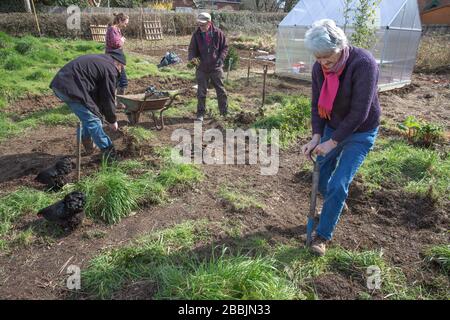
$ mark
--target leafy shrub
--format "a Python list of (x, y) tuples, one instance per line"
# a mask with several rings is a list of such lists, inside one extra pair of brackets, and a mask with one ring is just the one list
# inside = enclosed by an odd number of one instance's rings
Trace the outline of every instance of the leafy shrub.
[(239, 55), (235, 47), (231, 46), (229, 49), (227, 57), (225, 58), (224, 65), (225, 70), (228, 70), (230, 62), (230, 60), (232, 61), (230, 70), (235, 70), (237, 69), (239, 65), (240, 59)]
[(432, 146), (434, 143), (438, 142), (442, 139), (443, 133), (443, 128), (440, 126), (432, 123), (422, 122), (418, 120), (413, 116), (408, 116), (403, 123), (399, 124), (400, 129), (406, 132), (407, 138), (410, 143), (415, 144), (419, 146), (428, 147)]

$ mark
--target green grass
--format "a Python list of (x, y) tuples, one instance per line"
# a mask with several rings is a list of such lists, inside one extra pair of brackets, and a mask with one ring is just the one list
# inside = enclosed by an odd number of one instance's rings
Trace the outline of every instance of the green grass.
[(51, 204), (57, 200), (59, 194), (55, 193), (47, 193), (27, 188), (22, 188), (0, 198), (0, 237), (4, 236), (9, 232), (13, 225), (13, 223), (26, 214), (36, 214), (41, 209)]
[(308, 131), (311, 114), (311, 103), (308, 97), (300, 95), (283, 96), (278, 94), (269, 96), (268, 95), (265, 116), (257, 121), (254, 125), (255, 128), (276, 129), (280, 129), (280, 143), (281, 147), (286, 147), (292, 144), (299, 137)]
[(366, 272), (370, 266), (379, 267), (381, 280), (381, 291), (386, 298), (386, 296), (392, 299), (416, 299), (414, 288), (407, 287), (406, 278), (401, 269), (390, 267), (383, 258), (381, 251), (365, 251), (361, 252), (344, 250), (336, 248), (327, 252), (327, 257), (332, 269), (340, 272), (350, 277), (360, 277), (362, 285), (366, 285)]
[[(276, 257), (288, 265), (287, 272), (290, 278), (302, 288), (305, 290), (311, 290), (311, 282), (314, 278), (326, 273), (338, 272), (348, 278), (359, 281), (365, 288), (367, 279), (367, 268), (373, 266), (378, 267), (380, 271), (381, 283), (381, 292), (386, 299), (415, 299), (419, 297), (424, 298), (420, 294), (420, 287), (409, 286), (406, 281), (406, 278), (401, 269), (392, 267), (384, 260), (380, 251), (351, 251), (336, 247), (329, 248), (324, 257), (317, 257), (311, 254), (307, 249), (301, 248), (296, 248), (288, 245), (279, 247), (276, 253)], [(370, 290), (366, 289), (368, 294), (370, 294)]]
[[(81, 55), (88, 54), (99, 54), (104, 53), (104, 44), (91, 41), (43, 38), (38, 38), (31, 36), (27, 36), (19, 38), (12, 37), (0, 31), (0, 65), (4, 70), (0, 76), (0, 81), (2, 84), (0, 91), (0, 109), (5, 106), (28, 93), (33, 94), (45, 94), (50, 93), (49, 84), (58, 70), (68, 62)], [(151, 75), (164, 77), (170, 79), (180, 78), (189, 79), (194, 79), (193, 73), (169, 68), (166, 70), (158, 70), (156, 65), (137, 57), (133, 54), (127, 53), (127, 76), (131, 79)]]
[[(164, 113), (165, 117), (174, 117), (191, 116), (196, 113), (197, 107), (197, 98), (193, 99), (189, 99), (185, 104), (181, 105), (177, 105), (170, 108)], [(210, 100), (210, 99), (207, 98), (207, 105), (212, 106)]]
[[(162, 167), (159, 172), (155, 171), (144, 163), (135, 160), (131, 160), (123, 163), (120, 162), (111, 166), (103, 165), (97, 173), (85, 178), (76, 185), (76, 188), (84, 192), (87, 197), (87, 201), (85, 209), (87, 215), (95, 219), (99, 219), (111, 224), (117, 223), (122, 219), (143, 205), (148, 204), (158, 204), (164, 201), (167, 197), (169, 191), (176, 186), (188, 187), (202, 180), (203, 176), (202, 172), (195, 166), (190, 164), (181, 164), (172, 162), (170, 158), (170, 149), (160, 150), (163, 163)], [(131, 175), (134, 171), (138, 171), (138, 174)]]
[(148, 204), (159, 204), (164, 203), (169, 197), (168, 187), (155, 180), (157, 179), (157, 173), (149, 169), (146, 173), (142, 175), (133, 182), (137, 190), (139, 190), (139, 203), (143, 205)]
[(124, 134), (123, 141), (126, 147), (126, 152), (131, 155), (142, 155), (145, 149), (151, 147), (154, 143), (155, 134), (153, 132), (142, 127), (126, 127), (122, 129)]
[[(52, 109), (33, 113), (25, 117), (18, 118), (12, 115), (7, 115), (0, 112), (0, 140), (7, 138), (9, 138), (22, 133), (26, 130), (33, 129), (40, 125), (50, 126), (65, 125), (69, 126), (74, 125), (78, 122), (78, 118), (74, 115), (66, 105), (62, 105), (62, 106)], [(13, 118), (17, 118), (14, 121)]]
[(375, 251), (371, 251), (359, 252), (340, 250), (336, 249), (329, 252), (327, 256), (334, 269), (338, 270), (351, 276), (352, 275), (364, 274), (364, 273), (369, 266), (376, 266), (384, 270), (386, 266), (381, 254), (381, 252)]
[(117, 165), (119, 169), (119, 170), (124, 171), (122, 172), (129, 173), (135, 171), (146, 171), (147, 167), (145, 163), (139, 160), (135, 159), (126, 159), (128, 160), (120, 161)]
[(106, 299), (112, 297), (125, 286), (137, 281), (146, 281), (154, 290), (153, 299), (316, 299), (313, 285), (314, 279), (324, 274), (338, 273), (352, 281), (358, 281), (365, 289), (368, 275), (366, 268), (376, 266), (380, 269), (381, 283), (380, 290), (373, 292), (367, 288), (359, 293), (359, 298), (371, 299), (373, 294), (381, 295), (386, 299), (429, 299), (447, 297), (441, 288), (447, 282), (439, 281), (437, 289), (430, 290), (421, 283), (408, 284), (406, 278), (401, 269), (390, 266), (384, 259), (381, 251), (351, 251), (331, 246), (324, 257), (318, 257), (293, 240), (286, 244), (270, 246), (264, 237), (237, 238), (226, 246), (215, 246), (214, 239), (219, 230), (225, 231), (226, 226), (202, 220), (198, 222), (189, 221), (179, 225), (144, 236), (126, 246), (103, 253), (92, 260), (83, 274), (85, 290), (92, 297)]
[(276, 261), (268, 257), (246, 257), (245, 255), (227, 256), (224, 250), (220, 256), (197, 262), (193, 260), (185, 269), (175, 265), (164, 269), (161, 279), (161, 290), (158, 294), (158, 298), (175, 299), (200, 300), (267, 300), (274, 299), (281, 300), (296, 299), (298, 292), (295, 286), (284, 277), (282, 272), (276, 268)]
[(165, 187), (169, 189), (177, 185), (187, 186), (193, 183), (201, 181), (203, 179), (203, 175), (199, 169), (195, 166), (191, 164), (172, 164), (161, 171), (159, 175), (156, 178), (156, 182), (158, 182)]
[(127, 134), (131, 135), (136, 142), (136, 143), (140, 144), (148, 142), (156, 136), (153, 132), (142, 127), (130, 127), (128, 128), (127, 129)]
[[(193, 116), (193, 114), (196, 114), (198, 101), (196, 97), (188, 100), (185, 104), (175, 106), (167, 110), (164, 114), (168, 117), (186, 117)], [(207, 107), (206, 112), (207, 116), (216, 119), (222, 119), (218, 107), (218, 103), (217, 98), (214, 93), (206, 98), (206, 105)], [(228, 111), (232, 114), (238, 113), (243, 110), (240, 106), (242, 97), (234, 95), (228, 97)]]
[(91, 260), (87, 269), (82, 274), (85, 291), (95, 297), (105, 299), (110, 298), (128, 282), (145, 280), (155, 284), (158, 289), (154, 298), (166, 299), (292, 299), (296, 297), (297, 293), (293, 284), (283, 277), (283, 273), (275, 267), (276, 261), (268, 257), (248, 257), (243, 255), (227, 256), (225, 248), (217, 257), (213, 255), (210, 259), (200, 259), (192, 254), (191, 250), (197, 243), (202, 242), (211, 237), (205, 221), (198, 222), (187, 222), (168, 229), (153, 233), (138, 240), (127, 246), (109, 251)]
[(391, 184), (401, 187), (408, 192), (416, 193), (422, 195), (427, 194), (431, 187), (437, 199), (444, 201), (450, 199), (448, 190), (450, 183), (450, 155), (441, 155), (436, 151), (414, 147), (401, 140), (379, 139), (375, 148), (368, 156), (360, 170), (362, 178), (369, 188), (376, 189), (380, 189)]
[(252, 208), (262, 208), (264, 207), (256, 198), (251, 195), (245, 194), (245, 192), (239, 191), (233, 191), (230, 187), (222, 186), (219, 191), (218, 196), (224, 200), (232, 206), (233, 210), (240, 211)]
[(26, 230), (21, 232), (14, 238), (13, 243), (17, 245), (22, 247), (26, 247), (32, 244), (34, 240), (35, 236), (35, 235), (32, 228), (30, 228)]
[(162, 77), (168, 78), (171, 79), (177, 79), (195, 80), (195, 74), (193, 71), (185, 70), (181, 70), (173, 66), (169, 66), (167, 67), (163, 67), (157, 70), (156, 74)]
[(450, 245), (437, 245), (439, 246), (434, 246), (430, 248), (426, 251), (425, 255), (428, 261), (437, 263), (445, 274), (450, 275)]
[(5, 70), (0, 76), (2, 87), (0, 94), (0, 108), (6, 105), (16, 99), (28, 93), (35, 94), (42, 94), (50, 92), (49, 83), (57, 71), (67, 62), (82, 54), (95, 53), (102, 53), (104, 49), (102, 44), (86, 41), (77, 41), (61, 39), (38, 38), (30, 36), (26, 36), (21, 38), (16, 38), (9, 36), (4, 33), (0, 33), (1, 44), (0, 55), (2, 58), (0, 64)]
[(193, 223), (188, 221), (172, 228), (153, 233), (139, 239), (133, 243), (127, 246), (109, 251), (98, 256), (91, 260), (87, 269), (82, 272), (83, 286), (84, 290), (89, 294), (98, 298), (105, 299), (109, 298), (128, 281), (146, 279), (156, 281), (159, 270), (174, 262), (181, 257), (186, 255), (187, 251), (198, 241), (202, 240), (206, 235), (206, 230), (202, 222)]
[(314, 255), (307, 249), (303, 247), (296, 246), (293, 244), (286, 244), (284, 245), (278, 245), (274, 250), (274, 256), (279, 262), (280, 266), (286, 266), (286, 275), (294, 282), (300, 286), (305, 285), (307, 281), (324, 273), (328, 267), (328, 257), (318, 257)]
[(103, 166), (101, 170), (96, 174), (82, 180), (79, 184), (79, 189), (85, 193), (87, 200), (85, 208), (86, 214), (92, 218), (101, 219), (108, 223), (113, 224), (118, 222), (123, 218), (127, 216), (138, 207), (138, 201), (140, 193), (136, 186), (128, 175), (114, 167)]

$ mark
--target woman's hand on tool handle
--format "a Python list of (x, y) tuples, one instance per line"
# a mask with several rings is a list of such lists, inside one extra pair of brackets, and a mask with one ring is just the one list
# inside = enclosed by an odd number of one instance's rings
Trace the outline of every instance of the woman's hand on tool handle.
[(118, 123), (116, 122), (112, 124), (109, 124), (110, 129), (113, 131), (117, 131), (118, 129)]
[(327, 154), (337, 146), (337, 142), (331, 139), (328, 140), (320, 144), (315, 148), (313, 153), (321, 156), (325, 156)]
[(302, 153), (307, 156), (311, 153), (311, 152), (320, 142), (321, 137), (320, 134), (314, 134), (310, 142), (309, 142), (302, 147)]

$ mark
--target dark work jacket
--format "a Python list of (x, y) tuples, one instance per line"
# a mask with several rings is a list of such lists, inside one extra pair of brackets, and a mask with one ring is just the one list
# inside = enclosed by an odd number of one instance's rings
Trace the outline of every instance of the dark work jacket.
[(80, 103), (87, 107), (88, 109), (100, 118), (103, 115), (108, 123), (116, 123), (115, 106), (115, 92), (118, 79), (120, 74), (114, 64), (111, 56), (104, 54), (96, 54), (94, 55), (86, 55), (78, 57), (67, 64), (58, 72), (50, 84), (50, 88), (58, 91), (69, 98), (72, 101)]
[[(224, 33), (218, 28), (211, 24), (211, 29), (206, 32), (212, 32), (212, 40), (209, 46), (207, 45), (206, 40), (201, 31), (198, 27), (192, 36), (191, 41), (189, 47), (188, 60), (198, 57), (200, 60), (199, 70), (205, 72), (211, 72), (216, 71), (222, 68), (223, 64), (228, 53), (228, 45)], [(221, 59), (222, 64), (218, 65), (218, 59)]]

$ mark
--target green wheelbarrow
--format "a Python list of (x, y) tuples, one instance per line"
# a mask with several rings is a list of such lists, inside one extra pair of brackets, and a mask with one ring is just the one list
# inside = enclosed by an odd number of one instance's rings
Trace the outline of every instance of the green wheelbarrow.
[[(148, 111), (151, 115), (157, 130), (162, 130), (164, 127), (164, 123), (163, 112), (170, 108), (174, 100), (179, 95), (191, 89), (189, 88), (183, 89), (164, 92), (157, 96), (150, 96), (145, 93), (129, 95), (117, 95), (117, 100), (126, 106), (124, 110), (130, 124), (134, 125), (138, 123), (142, 113)], [(159, 117), (155, 114), (159, 112)]]

